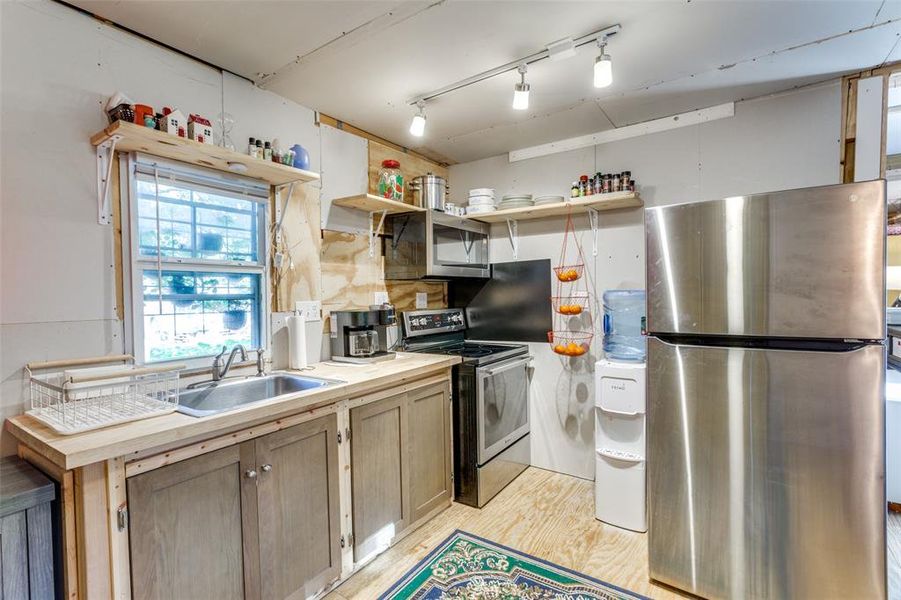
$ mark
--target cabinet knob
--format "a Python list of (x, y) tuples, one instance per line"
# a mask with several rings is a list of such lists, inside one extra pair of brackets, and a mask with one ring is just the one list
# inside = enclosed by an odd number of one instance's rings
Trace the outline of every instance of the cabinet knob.
[(272, 465), (270, 464), (264, 464), (263, 466), (262, 464), (261, 470), (264, 472), (270, 472), (272, 469)]
[(257, 477), (257, 471), (253, 469), (247, 469), (245, 472), (245, 476), (248, 478), (252, 479)]

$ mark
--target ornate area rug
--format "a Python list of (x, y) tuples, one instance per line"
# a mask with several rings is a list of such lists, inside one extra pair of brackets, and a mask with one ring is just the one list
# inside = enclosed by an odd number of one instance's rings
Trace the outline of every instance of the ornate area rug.
[(408, 572), (379, 598), (386, 600), (414, 599), (418, 600), (453, 599), (479, 600), (548, 599), (599, 600), (641, 599), (645, 597), (590, 577), (468, 533), (457, 530)]

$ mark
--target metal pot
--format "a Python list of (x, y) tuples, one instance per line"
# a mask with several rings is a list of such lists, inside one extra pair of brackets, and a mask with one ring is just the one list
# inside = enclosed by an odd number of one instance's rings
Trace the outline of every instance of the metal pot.
[(421, 207), (426, 208), (443, 211), (445, 206), (445, 201), (449, 190), (446, 180), (442, 177), (429, 173), (416, 177), (411, 181), (410, 186), (414, 192), (415, 204)]

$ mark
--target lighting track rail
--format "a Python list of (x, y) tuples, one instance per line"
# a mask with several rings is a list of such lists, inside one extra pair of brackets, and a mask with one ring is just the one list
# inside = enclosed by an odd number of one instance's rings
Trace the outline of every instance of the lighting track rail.
[[(538, 52), (466, 78), (424, 94), (419, 95), (409, 100), (408, 105), (421, 107), (421, 104), (446, 94), (486, 80), (505, 73), (518, 70), (521, 65), (530, 65), (556, 55), (551, 49), (556, 43)], [(616, 24), (582, 36), (573, 40), (571, 46), (567, 45), (571, 50), (606, 39), (620, 32), (621, 26)]]

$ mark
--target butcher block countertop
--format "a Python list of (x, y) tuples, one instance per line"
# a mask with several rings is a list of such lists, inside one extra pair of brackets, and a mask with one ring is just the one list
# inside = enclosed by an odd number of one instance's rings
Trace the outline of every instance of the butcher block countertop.
[(346, 363), (322, 362), (296, 374), (342, 381), (337, 385), (301, 392), (276, 399), (254, 403), (231, 411), (205, 417), (193, 417), (177, 412), (69, 436), (59, 435), (39, 421), (25, 414), (8, 419), (5, 426), (19, 441), (61, 468), (67, 470), (118, 457), (123, 457), (159, 447), (170, 447), (181, 442), (187, 443), (272, 421), (309, 410), (435, 375), (460, 362), (460, 357), (428, 354), (398, 353), (394, 360), (359, 365)]

